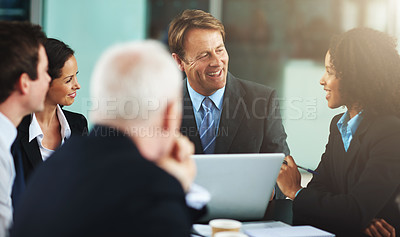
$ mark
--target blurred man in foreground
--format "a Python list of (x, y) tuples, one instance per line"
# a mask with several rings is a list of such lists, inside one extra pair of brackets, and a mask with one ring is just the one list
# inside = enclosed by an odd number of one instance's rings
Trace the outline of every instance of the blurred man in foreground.
[[(0, 21), (0, 116), (0, 237), (5, 236), (7, 229), (12, 221), (12, 213), (16, 202), (23, 190), (24, 186), (24, 181), (21, 161), (11, 154), (11, 147), (17, 135), (17, 127), (24, 116), (32, 112), (43, 110), (45, 97), (49, 86), (50, 78), (47, 72), (48, 66), (48, 62), (46, 53), (43, 44), (46, 37), (42, 31), (40, 26), (25, 22), (12, 22)], [(16, 167), (22, 168), (15, 170), (14, 163), (14, 158)]]
[(188, 139), (180, 135), (179, 130), (181, 118), (181, 75), (167, 51), (154, 41), (146, 41), (116, 45), (104, 53), (95, 67), (92, 80), (91, 90), (94, 107), (90, 118), (95, 125), (88, 137), (80, 137), (68, 142), (43, 164), (32, 176), (30, 185), (21, 203), (21, 211), (16, 213), (14, 227), (11, 232), (12, 236), (159, 236), (190, 236), (191, 218), (185, 200), (185, 193), (189, 188), (195, 176), (195, 163), (190, 157), (194, 150), (193, 146)]

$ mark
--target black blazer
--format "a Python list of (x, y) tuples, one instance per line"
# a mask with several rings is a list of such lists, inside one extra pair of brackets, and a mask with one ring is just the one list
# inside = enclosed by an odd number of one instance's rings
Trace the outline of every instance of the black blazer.
[(113, 128), (100, 126), (95, 126), (88, 137), (79, 137), (69, 140), (62, 146), (45, 162), (34, 173), (15, 213), (14, 225), (11, 231), (11, 237), (30, 236), (53, 237), (127, 236), (154, 237), (166, 236), (171, 237), (190, 237), (191, 219), (181, 184), (173, 177), (153, 163), (143, 158), (133, 142), (121, 132)]
[[(216, 140), (215, 153), (268, 153), (281, 152), (289, 155), (289, 149), (286, 140), (286, 134), (283, 126), (279, 108), (279, 104), (274, 90), (265, 86), (251, 82), (235, 78), (232, 74), (228, 73), (226, 86), (223, 101), (223, 106)], [(186, 80), (185, 79), (183, 90), (183, 114), (181, 130), (182, 134), (188, 136), (191, 141), (195, 144), (195, 154), (203, 154), (201, 142), (195, 119), (191, 100), (188, 92)]]
[(334, 117), (331, 123), (329, 139), (325, 152), (317, 169), (318, 175), (314, 175), (307, 188), (303, 189), (294, 200), (293, 207), (294, 224), (310, 224), (334, 233), (338, 236), (363, 236), (362, 232), (373, 218), (382, 218), (396, 228), (396, 234), (400, 235), (400, 212), (395, 200), (400, 191), (400, 119), (393, 116), (385, 116), (373, 117), (366, 114), (353, 137), (347, 152), (345, 152), (340, 132), (337, 127), (337, 123), (342, 114)]
[[(20, 142), (19, 146), (21, 150), (25, 181), (27, 182), (33, 170), (39, 165), (43, 162), (40, 151), (38, 143), (36, 138), (29, 142), (29, 126), (31, 122), (31, 115), (26, 115), (18, 126), (18, 134), (15, 142)], [(88, 127), (86, 118), (81, 114), (62, 110), (67, 120), (71, 130), (71, 136), (87, 136), (88, 132)]]

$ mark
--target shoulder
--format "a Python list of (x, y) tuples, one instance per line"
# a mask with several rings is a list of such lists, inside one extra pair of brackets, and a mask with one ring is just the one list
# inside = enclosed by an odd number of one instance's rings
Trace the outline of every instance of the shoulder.
[(273, 88), (263, 85), (250, 81), (237, 78), (230, 73), (228, 73), (227, 84), (227, 91), (230, 96), (234, 95), (245, 98), (245, 100), (249, 101), (258, 100), (262, 98), (268, 102), (272, 101), (276, 96), (276, 92)]
[(382, 134), (383, 135), (388, 136), (396, 134), (400, 134), (400, 118), (393, 115), (384, 115), (382, 116), (378, 116), (370, 118), (365, 118), (370, 121), (369, 132), (378, 136), (378, 134)]
[(69, 124), (70, 123), (81, 123), (87, 125), (87, 120), (85, 116), (79, 113), (77, 113), (69, 111), (62, 109), (64, 110), (62, 110)]
[(88, 125), (86, 117), (83, 115), (82, 114), (69, 111), (62, 109), (64, 110), (62, 110), (67, 120), (69, 125), (70, 125), (71, 129), (76, 129), (82, 134), (87, 135), (88, 133)]
[(254, 93), (271, 93), (275, 92), (275, 89), (272, 88), (258, 83), (242, 79), (236, 77), (230, 73), (228, 75), (228, 80), (230, 80), (233, 86), (240, 86), (246, 91), (250, 91)]
[(84, 115), (82, 115), (82, 114), (69, 111), (62, 109), (63, 112), (67, 119), (68, 120), (83, 120), (87, 121)]

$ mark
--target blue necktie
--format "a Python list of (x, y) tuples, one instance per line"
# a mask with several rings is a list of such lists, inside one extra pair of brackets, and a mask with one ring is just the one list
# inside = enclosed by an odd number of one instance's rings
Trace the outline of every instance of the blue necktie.
[(16, 173), (12, 189), (12, 193), (11, 195), (13, 208), (15, 209), (21, 196), (25, 189), (25, 182), (23, 168), (21, 151), (19, 143), (17, 141), (12, 145), (11, 150), (14, 159), (15, 171)]
[(205, 113), (199, 129), (200, 137), (203, 149), (204, 154), (210, 154), (214, 153), (215, 143), (216, 136), (215, 131), (214, 121), (212, 117), (213, 102), (207, 97), (206, 96), (202, 103), (202, 107), (203, 107)]

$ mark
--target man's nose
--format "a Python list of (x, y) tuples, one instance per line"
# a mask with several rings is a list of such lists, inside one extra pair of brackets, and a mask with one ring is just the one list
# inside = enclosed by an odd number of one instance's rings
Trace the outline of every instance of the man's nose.
[(210, 66), (220, 66), (222, 61), (221, 58), (221, 56), (217, 54), (214, 51), (211, 55), (211, 59)]

